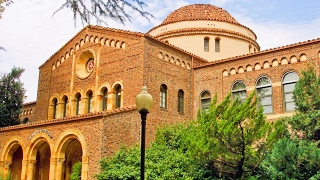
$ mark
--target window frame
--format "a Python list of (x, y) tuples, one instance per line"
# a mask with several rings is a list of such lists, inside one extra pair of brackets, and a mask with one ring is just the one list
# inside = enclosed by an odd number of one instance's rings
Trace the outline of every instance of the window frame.
[(102, 111), (106, 111), (107, 109), (107, 107), (108, 103), (107, 105), (108, 97), (108, 88), (104, 88), (102, 92)]
[[(257, 103), (259, 107), (261, 105), (263, 109), (263, 114), (272, 114), (274, 113), (273, 104), (273, 93), (272, 82), (270, 78), (266, 76), (261, 76), (256, 82), (256, 91), (257, 95), (258, 103)], [(266, 88), (270, 88), (270, 94), (261, 96), (259, 94), (259, 90), (268, 89)], [(262, 105), (262, 104), (259, 100), (263, 98), (270, 98), (270, 104)], [(258, 85), (259, 81), (264, 78), (268, 79), (269, 84)], [(271, 108), (271, 112), (265, 112), (265, 107), (267, 107), (270, 106)]]
[(180, 89), (178, 92), (178, 105), (177, 103), (178, 107), (178, 112), (180, 113), (184, 113), (184, 91)]
[(215, 52), (220, 52), (221, 48), (220, 45), (221, 47), (221, 42), (220, 44), (221, 39), (219, 38), (215, 38)]
[[(232, 94), (233, 101), (234, 100), (238, 97), (239, 97), (238, 100), (238, 101), (242, 103), (246, 100), (247, 96), (247, 92), (246, 83), (245, 85), (244, 81), (240, 80), (236, 81), (233, 83), (231, 90)], [(241, 83), (244, 85), (244, 89), (238, 89), (236, 90), (234, 89), (236, 84), (238, 84)], [(245, 95), (245, 97), (240, 98), (240, 96), (236, 96), (234, 95), (242, 92), (246, 92), (244, 93)]]
[(121, 89), (122, 91), (121, 85), (117, 85), (119, 86), (116, 86), (115, 91), (115, 108), (118, 109), (116, 108), (121, 108)]
[(58, 111), (58, 100), (59, 99), (55, 98), (52, 100), (53, 104), (53, 119), (56, 119), (58, 114), (57, 115)]
[(69, 101), (68, 103), (68, 98), (66, 95), (63, 99), (63, 117), (66, 117), (67, 115), (68, 105)]
[(81, 109), (80, 110), (81, 106), (81, 95), (82, 94), (78, 93), (75, 98), (76, 100), (76, 108), (75, 106), (76, 110), (75, 108), (76, 112), (75, 110), (75, 115), (80, 115)]
[(168, 89), (166, 85), (164, 84), (163, 83), (160, 87), (160, 108), (165, 109), (167, 109), (167, 93)]
[[(203, 90), (200, 94), (200, 105), (201, 111), (207, 111), (209, 109), (211, 102), (211, 95), (210, 91), (206, 90)], [(204, 96), (207, 92), (209, 96), (207, 97), (208, 96)], [(209, 103), (205, 102), (208, 100), (209, 100)]]
[(88, 93), (88, 103), (87, 101), (88, 105), (87, 108), (87, 112), (90, 113), (92, 112), (92, 107), (93, 109), (92, 105), (93, 101), (93, 93), (94, 92), (90, 91)]
[(204, 52), (209, 52), (210, 50), (210, 38), (209, 37), (205, 37), (204, 40)]
[[(291, 94), (292, 94), (292, 99), (293, 97), (293, 92), (295, 88), (295, 86), (292, 90), (292, 91), (285, 92), (285, 86), (288, 85), (294, 84), (294, 87), (299, 79), (299, 77), (297, 73), (293, 71), (288, 71), (290, 72), (287, 72), (283, 75), (281, 83), (282, 87), (282, 92), (283, 104), (283, 108), (284, 112), (291, 112), (295, 111), (296, 107), (297, 107), (293, 98), (292, 101), (286, 101), (286, 95)], [(289, 74), (293, 74), (296, 75), (297, 79), (295, 80), (285, 81), (285, 77), (289, 75)], [(288, 110), (287, 107), (287, 103), (294, 103), (295, 105), (294, 104), (294, 109), (292, 109)]]

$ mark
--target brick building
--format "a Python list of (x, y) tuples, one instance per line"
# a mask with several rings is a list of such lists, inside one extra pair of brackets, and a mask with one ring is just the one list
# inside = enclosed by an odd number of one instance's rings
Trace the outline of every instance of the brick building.
[(148, 116), (146, 129), (147, 143), (151, 142), (158, 127), (179, 122), (186, 122), (195, 117), (198, 110), (206, 109), (215, 93), (221, 101), (228, 93), (243, 100), (253, 91), (257, 91), (268, 120), (273, 120), (283, 116), (291, 116), (294, 111), (294, 103), (291, 97), (295, 82), (298, 80), (301, 71), (312, 64), (319, 74), (320, 39), (312, 40), (267, 50), (261, 51), (253, 31), (237, 22), (227, 11), (212, 5), (196, 4), (183, 7), (171, 13), (160, 25), (153, 28), (147, 33), (142, 33), (95, 26), (87, 26), (79, 32), (39, 67), (39, 75), (37, 101), (25, 105), (21, 115), (22, 125), (0, 128), (0, 171), (6, 174), (11, 171), (14, 179), (69, 179), (70, 168), (77, 161), (82, 161), (82, 179), (93, 179), (94, 174), (99, 173), (99, 159), (111, 155), (123, 145), (132, 146), (140, 141), (140, 116), (135, 105), (135, 97), (144, 85), (148, 86), (148, 91), (153, 97), (153, 105)]

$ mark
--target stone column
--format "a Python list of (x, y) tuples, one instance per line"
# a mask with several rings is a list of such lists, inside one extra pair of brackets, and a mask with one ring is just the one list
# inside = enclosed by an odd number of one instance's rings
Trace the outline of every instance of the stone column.
[(29, 160), (22, 160), (22, 164), (21, 175), (21, 180), (26, 180), (27, 175), (28, 161)]
[(55, 176), (55, 180), (60, 180), (62, 179), (63, 171), (63, 166), (66, 159), (64, 158), (57, 158), (56, 161)]
[(27, 163), (27, 169), (26, 167), (27, 171), (26, 173), (27, 175), (27, 180), (33, 180), (34, 178), (35, 168), (36, 170), (35, 166), (36, 164), (36, 160), (28, 160)]
[(8, 174), (10, 166), (12, 162), (8, 161), (0, 161), (0, 169), (1, 171), (0, 172), (2, 172), (4, 177), (6, 177)]
[(88, 177), (89, 161), (88, 156), (82, 156), (82, 165), (81, 176), (81, 180), (87, 180), (88, 178)]

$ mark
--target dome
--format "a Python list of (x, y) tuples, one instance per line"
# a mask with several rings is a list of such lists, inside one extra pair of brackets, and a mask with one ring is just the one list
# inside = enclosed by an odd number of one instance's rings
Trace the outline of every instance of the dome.
[(230, 15), (227, 11), (215, 6), (208, 4), (193, 4), (191, 5), (185, 6), (178, 9), (168, 15), (167, 18), (160, 24), (163, 25), (173, 23), (175, 22), (188, 21), (204, 20), (215, 21), (226, 22), (234, 24), (240, 25), (235, 19), (235, 18)]

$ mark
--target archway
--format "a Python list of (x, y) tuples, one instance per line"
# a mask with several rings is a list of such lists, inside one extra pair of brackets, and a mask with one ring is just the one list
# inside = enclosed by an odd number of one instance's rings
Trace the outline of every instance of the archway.
[(7, 177), (10, 171), (11, 174), (10, 174), (12, 178), (10, 179), (15, 179), (19, 180), (21, 179), (22, 169), (22, 165), (24, 148), (24, 144), (21, 138), (19, 137), (11, 137), (7, 142), (2, 148), (3, 152), (2, 150), (0, 161), (0, 163), (4, 165), (0, 167), (0, 174), (4, 175), (3, 176), (3, 177)]
[(33, 137), (31, 146), (28, 152), (27, 173), (27, 179), (40, 180), (49, 180), (50, 165), (51, 151), (50, 144), (49, 146), (48, 139), (51, 144), (52, 142), (46, 136), (45, 134), (41, 133)]
[(80, 132), (76, 130), (72, 130), (70, 129), (61, 134), (57, 141), (57, 144), (55, 149), (57, 160), (61, 160), (59, 164), (58, 162), (55, 171), (56, 179), (59, 180), (68, 180), (73, 166), (75, 163), (80, 162), (82, 163), (81, 174), (81, 179), (88, 179), (88, 168), (87, 147), (84, 138)]
[(18, 180), (22, 179), (21, 178), (22, 165), (23, 153), (21, 146), (19, 146), (13, 153), (12, 158), (12, 162), (10, 166), (9, 170), (11, 174), (11, 179)]

